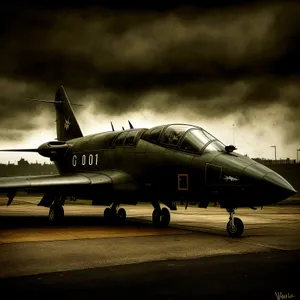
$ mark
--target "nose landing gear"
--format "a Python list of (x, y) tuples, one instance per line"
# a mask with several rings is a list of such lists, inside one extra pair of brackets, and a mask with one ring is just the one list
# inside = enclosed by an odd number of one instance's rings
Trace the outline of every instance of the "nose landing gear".
[(244, 230), (244, 225), (241, 219), (238, 218), (233, 216), (235, 211), (233, 208), (227, 208), (227, 211), (229, 214), (230, 215), (229, 220), (227, 224), (227, 231), (229, 236), (232, 237), (239, 237), (243, 234)]

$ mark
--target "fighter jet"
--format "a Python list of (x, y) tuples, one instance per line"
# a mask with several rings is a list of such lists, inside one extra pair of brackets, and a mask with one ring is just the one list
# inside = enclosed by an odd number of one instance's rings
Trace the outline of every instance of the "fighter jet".
[(256, 162), (245, 156), (237, 153), (234, 145), (225, 145), (214, 136), (199, 126), (184, 124), (170, 124), (147, 128), (135, 129), (129, 121), (130, 129), (115, 131), (112, 125), (112, 131), (83, 136), (64, 88), (62, 86), (57, 89), (54, 101), (41, 100), (45, 102), (53, 103), (56, 111), (57, 140), (44, 143), (36, 149), (10, 149), (1, 151), (36, 152), (54, 162), (60, 175), (11, 177), (0, 178), (0, 193), (7, 193), (8, 201), (7, 205), (10, 205), (18, 191), (26, 191), (30, 193), (40, 193), (44, 195), (38, 205), (49, 208), (49, 220), (56, 223), (64, 217), (63, 205), (68, 196), (77, 199), (90, 199), (94, 205), (107, 205), (103, 216), (108, 219), (117, 218), (126, 219), (126, 210), (120, 206), (125, 203), (135, 205), (139, 202), (150, 202), (153, 206), (152, 220), (154, 225), (160, 227), (168, 226), (170, 221), (170, 210), (177, 210), (176, 203), (184, 201), (187, 207), (190, 202), (196, 203), (201, 208), (207, 208), (209, 202), (218, 203), (230, 213), (227, 228), (228, 236), (239, 237), (244, 233), (244, 225), (240, 218), (234, 216), (236, 208), (245, 207), (253, 209), (281, 201), (295, 194), (295, 189), (281, 176), (265, 166)]

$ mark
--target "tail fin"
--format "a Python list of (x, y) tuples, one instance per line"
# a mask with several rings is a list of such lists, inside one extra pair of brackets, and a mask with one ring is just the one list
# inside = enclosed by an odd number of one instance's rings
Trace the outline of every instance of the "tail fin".
[(56, 119), (57, 125), (56, 123), (57, 133), (57, 140), (61, 141), (65, 141), (71, 139), (83, 136), (82, 132), (76, 119), (70, 103), (67, 95), (65, 91), (63, 85), (57, 89), (54, 102), (56, 111)]

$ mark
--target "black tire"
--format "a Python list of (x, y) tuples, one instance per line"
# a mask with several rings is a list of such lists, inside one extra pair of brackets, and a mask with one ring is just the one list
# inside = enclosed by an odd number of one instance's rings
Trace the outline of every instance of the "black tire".
[(108, 207), (106, 209), (105, 207), (104, 214), (104, 218), (108, 220), (109, 219), (111, 219), (112, 215), (111, 209)]
[(118, 216), (120, 220), (125, 220), (126, 218), (126, 210), (124, 208), (120, 208), (117, 213)]
[(161, 218), (160, 222), (161, 227), (168, 227), (168, 226), (170, 222), (170, 213), (168, 209), (164, 207), (163, 209), (162, 207), (161, 214)]
[(152, 215), (152, 221), (154, 226), (159, 227), (161, 223), (161, 210), (159, 209), (154, 209)]
[(244, 230), (244, 225), (241, 219), (240, 219), (236, 217), (234, 219), (234, 228), (232, 228), (230, 220), (227, 224), (227, 231), (229, 236), (232, 237), (239, 237), (243, 234)]
[(59, 220), (63, 219), (64, 217), (64, 209), (62, 205), (60, 205), (56, 208), (57, 210), (57, 212)]
[(49, 216), (48, 218), (51, 223), (57, 223), (61, 221), (63, 219), (64, 215), (64, 210), (62, 205), (52, 205), (50, 208), (49, 212)]
[(53, 206), (51, 206), (49, 210), (49, 216), (48, 218), (51, 223), (54, 223), (56, 219), (56, 212)]

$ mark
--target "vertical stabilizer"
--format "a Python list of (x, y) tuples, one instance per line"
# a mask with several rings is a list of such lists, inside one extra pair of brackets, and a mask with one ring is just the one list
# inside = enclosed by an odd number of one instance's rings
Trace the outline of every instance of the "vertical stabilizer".
[(63, 85), (57, 89), (55, 97), (56, 120), (57, 124), (56, 123), (57, 133), (57, 139), (60, 141), (64, 141), (75, 138), (83, 136), (81, 130), (77, 121), (67, 95), (65, 91)]

